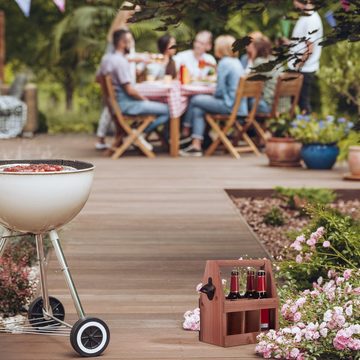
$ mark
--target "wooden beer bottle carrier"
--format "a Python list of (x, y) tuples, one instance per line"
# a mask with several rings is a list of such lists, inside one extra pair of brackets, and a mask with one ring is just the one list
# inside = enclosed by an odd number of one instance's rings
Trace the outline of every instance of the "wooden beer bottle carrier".
[[(260, 313), (261, 309), (269, 309), (269, 329), (278, 329), (278, 310), (279, 302), (270, 260), (265, 259), (261, 260), (211, 260), (207, 261), (203, 280), (203, 284), (207, 284), (204, 290), (207, 293), (201, 293), (199, 302), (200, 312), (200, 327), (199, 340), (211, 344), (226, 347), (256, 343), (256, 337), (260, 332)], [(266, 286), (267, 298), (263, 299), (250, 299), (228, 300), (225, 297), (221, 277), (221, 267), (233, 268), (236, 267), (241, 267), (245, 268), (250, 267), (259, 270), (265, 270), (266, 274)]]

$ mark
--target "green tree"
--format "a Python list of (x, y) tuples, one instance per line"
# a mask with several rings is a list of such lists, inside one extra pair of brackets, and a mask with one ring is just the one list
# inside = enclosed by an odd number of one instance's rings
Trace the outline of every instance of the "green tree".
[(319, 76), (321, 81), (322, 100), (325, 108), (331, 113), (335, 113), (338, 109), (339, 105), (339, 95), (345, 98), (348, 104), (354, 106), (357, 110), (358, 117), (360, 117), (360, 64), (359, 60), (360, 48), (360, 42), (349, 42), (343, 41), (325, 49), (322, 59)]

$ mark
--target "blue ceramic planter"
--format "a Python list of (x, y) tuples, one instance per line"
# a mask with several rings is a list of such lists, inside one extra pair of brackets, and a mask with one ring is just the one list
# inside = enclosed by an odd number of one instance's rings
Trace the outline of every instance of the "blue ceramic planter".
[(301, 156), (305, 163), (308, 169), (330, 169), (334, 166), (337, 157), (339, 153), (339, 149), (336, 144), (303, 144), (301, 151)]

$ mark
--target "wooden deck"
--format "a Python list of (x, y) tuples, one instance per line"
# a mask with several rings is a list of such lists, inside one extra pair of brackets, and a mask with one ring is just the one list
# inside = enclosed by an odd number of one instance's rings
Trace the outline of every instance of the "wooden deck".
[[(96, 175), (92, 193), (87, 204), (78, 217), (61, 232), (65, 252), (86, 312), (106, 320), (111, 329), (111, 343), (103, 359), (213, 359), (254, 359), (254, 345), (226, 349), (199, 343), (195, 332), (186, 332), (181, 329), (182, 315), (186, 310), (196, 307), (198, 298), (193, 287), (201, 280), (206, 259), (228, 258), (233, 259), (241, 256), (262, 257), (267, 254), (254, 237), (223, 189), (250, 188), (271, 188), (276, 185), (345, 188), (359, 188), (359, 183), (343, 182), (340, 175), (347, 170), (340, 167), (332, 171), (308, 171), (301, 169), (280, 169), (267, 167), (265, 157), (245, 156), (237, 161), (226, 155), (200, 159), (186, 159), (163, 156), (151, 160), (138, 156), (130, 156), (114, 161), (103, 157), (93, 150), (94, 139), (89, 136), (40, 136), (30, 140), (0, 141), (0, 158), (61, 158), (84, 159), (96, 165)], [(77, 358), (66, 338), (14, 335), (0, 335), (0, 360), (52, 360)], [(51, 294), (63, 300), (70, 321), (77, 319), (61, 273), (58, 269), (53, 255), (49, 265), (49, 283)]]

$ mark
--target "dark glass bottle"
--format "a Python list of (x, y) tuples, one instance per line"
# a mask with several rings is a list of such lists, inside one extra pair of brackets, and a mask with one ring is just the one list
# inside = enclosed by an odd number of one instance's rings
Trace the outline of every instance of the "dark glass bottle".
[(256, 293), (255, 288), (255, 271), (250, 269), (248, 269), (247, 274), (247, 282), (245, 296), (247, 298), (255, 298)]
[(228, 294), (227, 299), (232, 300), (236, 300), (241, 298), (241, 296), (239, 292), (239, 273), (237, 269), (233, 269), (231, 273), (230, 289), (230, 293)]
[[(256, 298), (259, 299), (267, 298), (266, 288), (265, 275), (266, 275), (264, 270), (259, 270), (257, 273), (257, 279)], [(269, 318), (270, 316), (269, 309), (263, 309), (261, 310), (260, 319), (260, 328), (262, 331), (270, 329), (269, 328)]]

